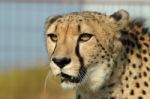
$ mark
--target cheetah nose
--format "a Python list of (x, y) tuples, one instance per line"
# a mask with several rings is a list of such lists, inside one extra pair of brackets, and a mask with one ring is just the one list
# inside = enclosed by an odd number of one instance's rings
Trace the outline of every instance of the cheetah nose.
[(69, 58), (64, 57), (60, 58), (58, 58), (54, 57), (52, 60), (58, 67), (62, 68), (69, 64), (71, 61), (71, 59)]

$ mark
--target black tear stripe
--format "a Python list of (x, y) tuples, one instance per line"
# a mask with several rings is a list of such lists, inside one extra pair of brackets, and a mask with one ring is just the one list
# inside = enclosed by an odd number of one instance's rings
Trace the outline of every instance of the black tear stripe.
[(78, 27), (78, 32), (81, 32), (81, 28), (79, 24)]
[(77, 41), (77, 45), (75, 49), (75, 52), (77, 56), (79, 59), (80, 65), (81, 65), (79, 70), (79, 74), (78, 76), (82, 81), (83, 76), (84, 77), (86, 73), (86, 68), (84, 66), (84, 61), (80, 54), (79, 49), (79, 38)]
[(55, 51), (57, 46), (57, 41), (54, 49), (54, 50), (49, 58), (51, 62), (52, 55), (53, 55)]

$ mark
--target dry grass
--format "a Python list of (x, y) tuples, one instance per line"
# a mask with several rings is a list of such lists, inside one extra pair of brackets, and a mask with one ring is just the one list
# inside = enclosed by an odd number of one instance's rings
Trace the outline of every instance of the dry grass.
[(47, 86), (46, 91), (44, 91), (44, 87), (45, 79), (46, 76), (48, 71), (44, 69), (38, 68), (34, 69), (22, 70), (17, 70), (9, 72), (10, 73), (0, 73), (0, 99), (75, 99), (74, 97), (73, 91), (70, 91), (62, 90), (58, 82), (60, 82), (56, 78), (51, 76), (50, 80), (47, 81)]

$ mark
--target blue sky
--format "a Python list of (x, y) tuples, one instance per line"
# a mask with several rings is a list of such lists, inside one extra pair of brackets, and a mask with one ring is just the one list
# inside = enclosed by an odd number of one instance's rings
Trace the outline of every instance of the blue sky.
[(51, 4), (47, 4), (41, 3), (43, 4), (37, 3), (0, 3), (0, 69), (4, 69), (13, 68), (17, 66), (19, 67), (30, 66), (30, 64), (33, 64), (40, 61), (41, 60), (45, 60), (47, 59), (47, 55), (45, 46), (44, 37), (44, 27), (43, 29), (45, 19), (49, 16), (51, 15), (62, 14), (74, 11), (80, 11), (80, 6), (76, 5), (67, 5)]

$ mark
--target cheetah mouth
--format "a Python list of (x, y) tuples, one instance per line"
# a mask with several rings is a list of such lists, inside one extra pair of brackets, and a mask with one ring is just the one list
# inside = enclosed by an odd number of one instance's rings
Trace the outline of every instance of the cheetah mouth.
[(86, 70), (84, 69), (80, 69), (79, 71), (79, 75), (77, 76), (72, 76), (62, 72), (63, 73), (58, 74), (57, 77), (58, 75), (61, 79), (61, 83), (65, 82), (68, 83), (66, 82), (76, 83), (80, 83), (83, 79), (86, 74)]
[(61, 83), (66, 82), (78, 83), (81, 82), (82, 78), (80, 77), (71, 76), (67, 74), (63, 73), (62, 72), (59, 76), (61, 77)]

